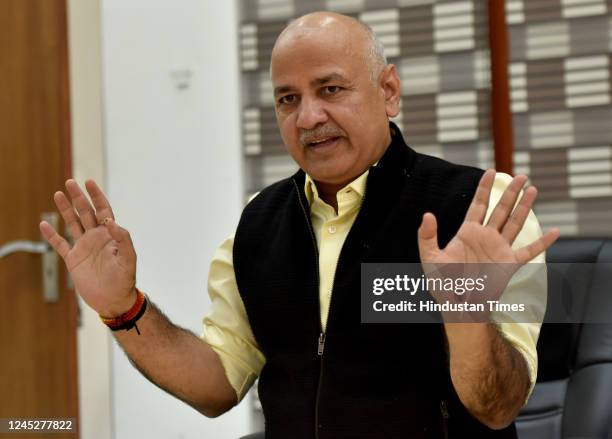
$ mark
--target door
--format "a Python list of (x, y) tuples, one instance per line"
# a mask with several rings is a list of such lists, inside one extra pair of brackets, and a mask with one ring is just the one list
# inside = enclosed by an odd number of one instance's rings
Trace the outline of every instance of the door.
[[(41, 241), (38, 225), (42, 213), (55, 211), (52, 196), (70, 174), (70, 145), (66, 0), (0, 0), (0, 248), (6, 243), (18, 240)], [(44, 298), (41, 253), (14, 252), (0, 258), (0, 418), (77, 418), (76, 302), (74, 293), (67, 288), (63, 264), (51, 263), (58, 269), (57, 298)], [(76, 432), (52, 436), (76, 438)], [(15, 436), (22, 438), (43, 436), (39, 433)], [(1, 437), (13, 437), (1, 433)]]

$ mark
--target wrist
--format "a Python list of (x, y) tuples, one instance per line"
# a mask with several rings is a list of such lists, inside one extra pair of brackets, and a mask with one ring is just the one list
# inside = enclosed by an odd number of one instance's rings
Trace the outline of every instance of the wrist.
[(120, 300), (109, 303), (102, 309), (98, 311), (99, 316), (105, 318), (114, 318), (119, 317), (126, 313), (133, 307), (136, 302), (138, 298), (138, 290), (134, 287), (126, 297)]
[(145, 295), (137, 289), (135, 289), (137, 296), (136, 301), (128, 311), (116, 317), (110, 317), (100, 316), (102, 322), (114, 331), (123, 330), (129, 330), (135, 327), (139, 336), (140, 332), (136, 323), (145, 313), (147, 306), (147, 300)]

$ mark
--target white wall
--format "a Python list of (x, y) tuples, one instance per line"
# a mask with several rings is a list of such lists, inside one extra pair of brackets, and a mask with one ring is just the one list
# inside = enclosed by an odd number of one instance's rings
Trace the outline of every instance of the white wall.
[[(103, 89), (107, 167), (107, 188), (119, 223), (131, 231), (138, 254), (138, 286), (150, 296), (173, 321), (200, 334), (201, 320), (210, 305), (205, 287), (209, 262), (215, 248), (235, 228), (241, 210), (242, 190), (237, 22), (237, 6), (234, 1), (190, 0), (102, 0)], [(115, 438), (199, 438), (234, 439), (248, 432), (249, 411), (245, 403), (216, 420), (209, 420), (146, 381), (128, 362), (120, 348), (113, 346), (113, 405)], [(188, 88), (178, 89), (172, 78), (172, 70), (192, 70), (192, 83)]]

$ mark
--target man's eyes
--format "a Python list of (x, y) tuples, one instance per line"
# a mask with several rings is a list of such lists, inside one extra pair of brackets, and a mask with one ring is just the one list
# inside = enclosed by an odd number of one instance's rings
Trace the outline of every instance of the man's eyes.
[[(325, 86), (320, 89), (321, 96), (331, 96), (336, 94), (342, 90), (342, 87), (333, 85), (328, 85), (330, 86)], [(298, 100), (298, 96), (294, 94), (291, 94), (280, 97), (277, 101), (279, 105), (291, 105), (296, 104)]]

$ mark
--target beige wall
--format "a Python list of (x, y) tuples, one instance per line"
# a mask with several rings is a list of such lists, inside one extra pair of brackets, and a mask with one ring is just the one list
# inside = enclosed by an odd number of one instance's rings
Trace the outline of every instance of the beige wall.
[[(73, 176), (81, 183), (88, 178), (94, 178), (103, 188), (105, 184), (103, 136), (101, 66), (100, 0), (68, 0), (68, 12), (70, 71)], [(108, 439), (112, 438), (111, 401), (110, 396), (111, 383), (110, 379), (111, 369), (110, 357), (111, 337), (94, 312), (79, 299), (81, 311), (81, 326), (78, 331), (78, 350), (80, 429), (82, 439)]]

